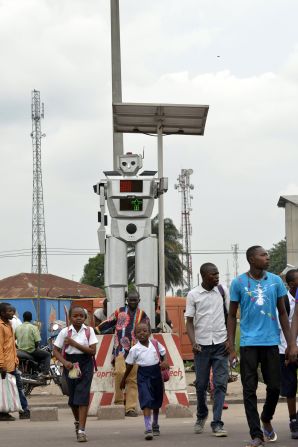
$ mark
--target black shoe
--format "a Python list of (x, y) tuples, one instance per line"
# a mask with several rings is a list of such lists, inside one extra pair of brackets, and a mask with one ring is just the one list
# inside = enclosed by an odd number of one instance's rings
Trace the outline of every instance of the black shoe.
[(134, 410), (130, 410), (124, 414), (126, 415), (124, 416), (129, 417), (137, 417), (138, 415), (138, 413)]
[(145, 440), (152, 440), (153, 438), (153, 434), (152, 430), (146, 430), (145, 433)]
[(289, 425), (291, 433), (291, 438), (294, 439), (298, 439), (298, 421), (296, 420), (291, 420)]
[(16, 418), (12, 416), (8, 413), (0, 413), (0, 421), (15, 421), (16, 419)]
[(19, 419), (23, 419), (22, 420), (26, 419), (30, 419), (30, 410), (26, 410), (23, 412), (19, 412)]
[(153, 436), (160, 436), (160, 429), (158, 424), (152, 424), (152, 428)]

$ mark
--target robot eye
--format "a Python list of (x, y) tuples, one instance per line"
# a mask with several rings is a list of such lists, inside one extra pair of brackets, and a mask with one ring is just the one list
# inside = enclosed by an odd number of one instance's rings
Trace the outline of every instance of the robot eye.
[(132, 161), (131, 164), (133, 167), (135, 165), (135, 161)]
[(124, 161), (123, 163), (122, 161), (122, 166), (126, 166), (127, 164), (128, 163)]

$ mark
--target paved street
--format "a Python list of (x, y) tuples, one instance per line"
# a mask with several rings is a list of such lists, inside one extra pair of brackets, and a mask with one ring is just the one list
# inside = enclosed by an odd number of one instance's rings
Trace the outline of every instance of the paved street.
[[(208, 422), (205, 431), (202, 435), (194, 435), (193, 430), (194, 419), (166, 419), (162, 416), (160, 422), (162, 433), (161, 437), (153, 440), (153, 444), (165, 447), (177, 445), (190, 447), (198, 445), (212, 447), (218, 446), (229, 447), (244, 446), (249, 437), (242, 404), (232, 404), (228, 410), (224, 411), (224, 420), (230, 437), (218, 439), (212, 436)], [(59, 409), (59, 422), (34, 422), (26, 421), (4, 422), (0, 423), (1, 446), (21, 447), (53, 447), (77, 445), (74, 435), (72, 418), (68, 409)], [(94, 418), (88, 418), (87, 432), (89, 439), (88, 446), (105, 446), (114, 447), (148, 445), (148, 441), (143, 440), (143, 417), (116, 421), (99, 421)], [(279, 439), (276, 445), (282, 447), (298, 446), (298, 441), (291, 440), (289, 436), (286, 404), (282, 403), (278, 405), (274, 426), (278, 433)]]

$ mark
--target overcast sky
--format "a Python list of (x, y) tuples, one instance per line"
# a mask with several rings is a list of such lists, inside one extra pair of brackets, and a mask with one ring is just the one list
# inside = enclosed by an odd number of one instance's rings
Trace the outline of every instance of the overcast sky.
[[(193, 227), (192, 250), (230, 250), (231, 244), (239, 243), (240, 251), (255, 243), (269, 248), (285, 236), (284, 210), (276, 207), (280, 194), (298, 194), (297, 165), (298, 121), (298, 4), (296, 0), (150, 0), (120, 0), (121, 27), (123, 102), (159, 102), (193, 104), (208, 104), (210, 108), (204, 136), (166, 136), (164, 143), (164, 170), (169, 179), (169, 190), (165, 197), (165, 214), (180, 228), (180, 198), (173, 186), (182, 168), (192, 168), (194, 186), (191, 218)], [(97, 235), (98, 196), (93, 193), (92, 185), (103, 177), (102, 171), (112, 169), (111, 67), (110, 58), (110, 0), (0, 0), (0, 49), (1, 59), (0, 82), (0, 168), (1, 192), (0, 278), (31, 270), (31, 256), (7, 257), (6, 251), (31, 248), (32, 173), (31, 108), (31, 89), (40, 90), (46, 113), (41, 127), (46, 136), (42, 141), (42, 161), (47, 243), (49, 251), (59, 248), (96, 250), (98, 246)], [(49, 273), (79, 281), (89, 256), (58, 256), (48, 255)], [(140, 153), (145, 148), (144, 168), (157, 169), (156, 138), (130, 135), (124, 138), (125, 150)], [(194, 274), (202, 262), (211, 261), (218, 265), (224, 283), (227, 261), (233, 274), (232, 255), (193, 255)], [(240, 271), (247, 268), (244, 255), (239, 255)]]

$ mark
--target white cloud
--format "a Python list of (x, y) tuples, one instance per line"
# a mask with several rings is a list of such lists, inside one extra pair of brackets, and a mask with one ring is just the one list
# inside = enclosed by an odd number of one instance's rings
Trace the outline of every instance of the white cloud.
[[(209, 104), (210, 108), (204, 137), (165, 137), (165, 171), (169, 178), (170, 188), (165, 198), (166, 213), (180, 227), (180, 201), (173, 187), (181, 168), (193, 168), (194, 197), (192, 218), (193, 228), (192, 249), (225, 249), (237, 241), (242, 249), (259, 242), (268, 248), (284, 236), (284, 215), (276, 205), (281, 191), (294, 191), (296, 178), (298, 95), (297, 84), (298, 62), (297, 52), (298, 36), (290, 32), (298, 7), (291, 0), (275, 1), (269, 12), (266, 2), (230, 0), (226, 2), (188, 0), (187, 5), (176, 0), (144, 2), (121, 2), (123, 89), (123, 97), (125, 101)], [(47, 112), (41, 128), (48, 136), (42, 141), (42, 156), (47, 240), (49, 247), (97, 248), (96, 219), (98, 201), (91, 187), (102, 175), (102, 171), (112, 168), (112, 137), (109, 2), (74, 0), (56, 1), (36, 0), (5, 0), (0, 3), (0, 48), (2, 61), (0, 76), (0, 141), (1, 145), (0, 160), (2, 227), (0, 242), (2, 250), (31, 247), (31, 206), (32, 162), (30, 104), (30, 90), (39, 88)], [(156, 169), (156, 139), (144, 136), (125, 136), (125, 149), (140, 152), (145, 145), (145, 168)], [(79, 279), (87, 258), (49, 258), (50, 272)], [(30, 269), (30, 258), (2, 259), (1, 264), (1, 277)], [(263, 20), (269, 15), (276, 20), (282, 16), (282, 32), (276, 34), (276, 25)], [(222, 272), (226, 270), (226, 259), (214, 255), (211, 260), (219, 265)], [(206, 256), (195, 256), (193, 261), (195, 271)], [(247, 268), (242, 255), (240, 268)]]

